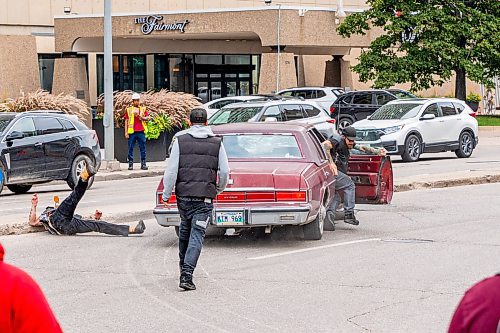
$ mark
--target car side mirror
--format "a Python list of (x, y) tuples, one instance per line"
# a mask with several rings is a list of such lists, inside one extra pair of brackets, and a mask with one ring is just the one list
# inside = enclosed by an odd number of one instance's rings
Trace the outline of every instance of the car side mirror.
[(420, 116), (420, 120), (430, 120), (435, 119), (435, 115), (433, 114), (427, 114), (423, 115), (421, 118)]
[(24, 138), (24, 134), (21, 132), (13, 131), (5, 138), (6, 142), (12, 142), (12, 141)]
[(266, 117), (264, 121), (265, 122), (276, 122), (278, 121), (276, 117)]

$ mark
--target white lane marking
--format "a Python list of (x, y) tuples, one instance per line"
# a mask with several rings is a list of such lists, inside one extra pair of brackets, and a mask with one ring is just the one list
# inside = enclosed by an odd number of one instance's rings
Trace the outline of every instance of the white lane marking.
[(312, 251), (341, 246), (355, 244), (368, 242), (381, 241), (381, 238), (372, 238), (368, 239), (364, 239), (339, 243), (324, 245), (320, 246), (301, 249), (289, 251), (281, 252), (262, 256), (247, 258), (250, 260), (259, 260), (272, 258), (277, 257), (294, 254), (307, 252)]

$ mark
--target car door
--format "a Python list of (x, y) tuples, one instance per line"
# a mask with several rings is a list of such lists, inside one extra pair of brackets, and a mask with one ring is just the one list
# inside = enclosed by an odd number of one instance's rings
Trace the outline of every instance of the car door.
[(314, 149), (317, 153), (320, 158), (320, 163), (318, 166), (318, 176), (320, 181), (319, 183), (321, 187), (321, 197), (317, 199), (320, 199), (323, 195), (326, 188), (330, 194), (330, 200), (332, 199), (335, 191), (335, 179), (324, 150), (321, 144), (325, 139), (321, 133), (315, 128), (308, 131), (308, 136), (311, 138), (314, 145)]
[(457, 142), (459, 138), (462, 127), (462, 123), (458, 113), (455, 107), (452, 102), (437, 102), (440, 108), (443, 116), (442, 118), (444, 122), (444, 126), (445, 130), (442, 133), (441, 142), (448, 143)]
[[(422, 113), (419, 121), (417, 126), (419, 131), (422, 136), (423, 142), (427, 147), (438, 144), (442, 142), (443, 135), (443, 131), (446, 131), (445, 124), (442, 115), (441, 110), (437, 103), (432, 103), (425, 108)], [(432, 114), (436, 117), (433, 119), (425, 120), (420, 119), (427, 114)]]
[(354, 182), (356, 187), (356, 203), (381, 204), (390, 204), (392, 200), (394, 190), (393, 187), (393, 174), (392, 163), (389, 156), (383, 156), (364, 154), (358, 155), (351, 155), (349, 161), (348, 170), (348, 174)]
[(67, 163), (66, 152), (66, 148), (69, 143), (71, 138), (69, 134), (65, 132), (63, 125), (53, 116), (40, 116), (34, 118), (35, 126), (39, 136), (43, 137), (43, 148), (45, 155), (47, 177), (52, 178), (61, 178), (60, 175), (65, 171)]
[(366, 118), (374, 112), (376, 108), (373, 94), (369, 92), (361, 92), (355, 94), (352, 101), (352, 113), (350, 112), (354, 117), (356, 121), (361, 120)]
[(23, 134), (23, 138), (14, 140), (10, 142), (5, 142), (6, 149), (2, 152), (5, 159), (9, 183), (19, 183), (43, 179), (45, 176), (45, 155), (43, 149), (42, 137), (38, 136), (36, 130), (34, 123), (33, 118), (29, 117), (24, 117), (15, 120), (8, 132), (6, 138), (10, 133), (19, 132)]

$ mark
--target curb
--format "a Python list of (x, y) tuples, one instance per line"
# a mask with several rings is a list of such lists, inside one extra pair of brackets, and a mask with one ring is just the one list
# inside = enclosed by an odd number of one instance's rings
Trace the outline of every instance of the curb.
[(118, 180), (138, 178), (160, 176), (164, 174), (164, 170), (152, 170), (150, 171), (139, 171), (128, 174), (126, 174), (118, 172), (107, 172), (97, 173), (95, 176), (95, 181), (105, 181)]
[[(444, 188), (471, 185), (475, 185), (500, 182), (500, 174), (494, 174), (467, 178), (443, 180), (426, 182), (415, 182), (404, 184), (394, 185), (394, 192), (404, 192), (413, 190), (439, 188)], [(116, 214), (106, 219), (106, 221), (116, 223), (129, 223), (137, 221), (141, 219), (145, 220), (154, 218), (153, 213), (153, 209)], [(18, 235), (45, 231), (45, 229), (40, 227), (31, 227), (24, 223), (14, 224), (0, 225), (0, 236), (11, 235)], [(123, 179), (128, 176), (123, 174), (119, 175), (108, 175), (111, 176), (123, 176), (124, 178), (113, 178), (113, 180), (118, 179)], [(138, 178), (142, 176), (138, 176), (136, 177), (127, 177), (129, 178)]]

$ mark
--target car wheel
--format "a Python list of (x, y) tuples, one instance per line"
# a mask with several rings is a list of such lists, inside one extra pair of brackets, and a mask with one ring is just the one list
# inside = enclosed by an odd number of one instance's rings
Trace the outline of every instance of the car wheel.
[(353, 121), (349, 118), (343, 117), (345, 118), (340, 118), (339, 123), (339, 130), (345, 129), (344, 128), (352, 125), (353, 123)]
[(405, 145), (405, 149), (402, 155), (401, 156), (404, 162), (417, 162), (421, 154), (421, 146), (422, 146), (420, 138), (416, 135), (415, 134), (411, 134), (406, 140)]
[[(68, 186), (72, 189), (74, 189), (74, 188), (78, 182), (81, 173), (84, 169), (86, 165), (86, 163), (92, 163), (89, 157), (85, 155), (81, 154), (77, 155), (73, 161), (70, 172), (68, 176), (67, 181)], [(88, 184), (87, 189), (89, 189), (92, 185), (94, 181), (94, 177), (92, 177), (88, 180)]]
[(320, 240), (322, 237), (324, 229), (324, 223), (326, 215), (326, 208), (323, 202), (319, 209), (317, 216), (314, 221), (307, 224), (303, 226), (304, 239), (309, 240)]
[(459, 147), (455, 152), (456, 156), (460, 158), (468, 158), (471, 156), (474, 149), (474, 143), (473, 138), (470, 132), (462, 132), (459, 139)]
[(28, 192), (32, 187), (32, 185), (27, 184), (24, 184), (20, 185), (7, 185), (7, 187), (8, 189), (16, 194), (23, 194)]

